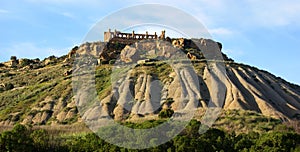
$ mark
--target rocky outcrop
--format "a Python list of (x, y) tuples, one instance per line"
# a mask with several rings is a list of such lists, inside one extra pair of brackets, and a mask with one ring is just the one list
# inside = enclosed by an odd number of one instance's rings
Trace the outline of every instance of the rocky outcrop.
[(53, 56), (51, 56), (49, 57), (44, 59), (43, 63), (45, 64), (43, 65), (47, 65), (45, 66), (56, 63), (57, 61), (57, 57)]
[(66, 70), (64, 73), (64, 76), (68, 76), (72, 74), (72, 69), (68, 69), (70, 70)]
[(178, 48), (183, 49), (184, 49), (185, 45), (184, 46), (185, 42), (184, 44), (185, 40), (182, 38), (178, 39), (175, 39), (172, 41), (172, 45)]
[[(163, 41), (145, 41), (126, 46), (115, 44), (106, 45), (100, 42), (83, 44), (71, 50), (67, 58), (74, 59), (87, 54), (88, 57), (78, 61), (80, 66), (75, 66), (70, 62), (63, 62), (62, 58), (50, 57), (42, 61), (33, 61), (37, 63), (44, 65), (38, 69), (31, 68), (24, 70), (2, 66), (0, 72), (1, 79), (0, 88), (0, 125), (12, 125), (18, 122), (28, 124), (38, 125), (51, 124), (69, 124), (84, 120), (95, 122), (104, 118), (111, 118), (117, 120), (156, 119), (161, 111), (173, 111), (177, 114), (196, 109), (203, 109), (220, 107), (224, 109), (235, 109), (255, 111), (264, 115), (284, 120), (299, 119), (300, 111), (300, 87), (289, 83), (267, 72), (245, 65), (232, 62), (224, 61), (221, 53), (215, 54), (212, 50), (220, 51), (222, 45), (212, 40), (202, 39), (189, 40), (185, 39), (173, 40), (173, 44)], [(102, 65), (95, 68), (97, 59), (102, 54), (105, 60), (117, 59), (115, 65)], [(84, 73), (78, 73), (78, 69), (90, 65), (94, 65), (90, 69), (98, 71), (92, 71), (92, 77), (85, 77)], [(21, 64), (27, 65), (28, 60), (12, 58), (12, 61), (16, 62), (17, 67)], [(77, 73), (84, 87), (76, 88), (76, 75)], [(190, 54), (201, 60), (190, 61), (186, 54)], [(92, 95), (97, 96), (92, 101), (88, 102)], [(91, 95), (92, 89), (99, 91)], [(125, 66), (132, 66), (130, 71)], [(109, 81), (106, 77), (112, 77)], [(88, 86), (96, 86), (95, 89)]]
[(279, 82), (276, 78), (268, 73), (263, 72), (253, 68), (245, 66), (239, 66), (236, 68), (228, 68), (227, 72), (230, 79), (226, 82), (228, 90), (226, 99), (224, 107), (226, 109), (243, 109), (252, 110), (263, 114), (267, 116), (271, 116), (283, 119), (292, 118), (299, 114), (300, 106), (299, 98), (300, 96), (296, 95), (299, 90), (296, 90), (283, 81)]
[[(274, 76), (247, 66), (238, 66), (236, 67), (226, 66), (226, 75), (212, 73), (210, 69), (205, 68), (203, 76), (194, 77), (190, 70), (183, 69), (169, 75), (174, 78), (172, 82), (162, 83), (157, 77), (145, 74), (141, 74), (136, 77), (132, 77), (129, 79), (122, 79), (115, 85), (115, 89), (112, 94), (101, 100), (101, 105), (85, 112), (85, 119), (94, 120), (101, 119), (95, 116), (95, 114), (103, 116), (101, 118), (111, 117), (117, 120), (134, 119), (142, 117), (152, 117), (157, 114), (163, 109), (171, 109), (177, 111), (187, 109), (191, 110), (196, 108), (219, 107), (225, 109), (234, 109), (255, 111), (264, 115), (283, 120), (295, 119), (300, 113), (300, 103), (299, 88), (295, 89), (285, 82), (279, 82)], [(218, 70), (218, 65), (212, 65)]]
[[(201, 50), (202, 56), (209, 60), (206, 64), (202, 75), (198, 74), (198, 78), (194, 77), (193, 71), (186, 68), (180, 68), (169, 74), (172, 78), (172, 82), (164, 83), (160, 82), (158, 77), (154, 73), (148, 74), (143, 73), (129, 78), (131, 79), (121, 78), (115, 85), (115, 90), (109, 95), (101, 101), (101, 105), (88, 111), (84, 114), (85, 118), (92, 120), (98, 119), (93, 115), (96, 113), (104, 117), (112, 117), (117, 120), (121, 120), (140, 117), (145, 117), (158, 114), (161, 109), (170, 109), (177, 111), (182, 109), (205, 108), (212, 106), (219, 107), (226, 109), (240, 109), (256, 111), (265, 115), (286, 120), (295, 118), (300, 112), (300, 105), (299, 90), (295, 90), (284, 83), (278, 84), (277, 78), (269, 74), (248, 66), (235, 64), (230, 62), (225, 63), (222, 54), (216, 54), (213, 50), (218, 51), (222, 48), (221, 44), (211, 40), (201, 39), (190, 41), (180, 39), (173, 42), (173, 45), (167, 45), (162, 42), (158, 42), (154, 43), (145, 41), (141, 43), (137, 43), (131, 46), (127, 46), (122, 51), (120, 57), (120, 62), (131, 63), (141, 62), (146, 58), (150, 56), (155, 59), (159, 60), (170, 59), (177, 56), (180, 51), (175, 48), (183, 48), (187, 46), (192, 46), (193, 51)], [(87, 117), (94, 116), (91, 118)]]
[(127, 63), (138, 62), (136, 61), (140, 60), (140, 56), (141, 58), (139, 50), (135, 48), (130, 46), (126, 46), (122, 51), (120, 57), (120, 58), (123, 62)]

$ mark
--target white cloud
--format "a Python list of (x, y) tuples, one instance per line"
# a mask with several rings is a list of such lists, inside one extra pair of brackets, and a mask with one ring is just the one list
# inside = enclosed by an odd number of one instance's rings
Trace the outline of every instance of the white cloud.
[(64, 12), (60, 13), (60, 14), (68, 18), (75, 19), (75, 17), (72, 13), (68, 12)]
[[(249, 26), (266, 26), (270, 27), (277, 26), (282, 26), (294, 23), (294, 22), (299, 23), (300, 11), (300, 1), (266, 0), (248, 0), (244, 1), (226, 0), (200, 0), (196, 1), (190, 0), (185, 1), (173, 0), (167, 0), (163, 1), (155, 0), (140, 0), (136, 1), (126, 0), (122, 1), (118, 0), (107, 1), (91, 0), (82, 1), (76, 0), (26, 0), (31, 3), (46, 4), (50, 4), (64, 6), (69, 6), (74, 7), (81, 10), (82, 12), (94, 10), (100, 8), (104, 8), (108, 10), (114, 11), (114, 10), (139, 4), (155, 4), (153, 3), (176, 7), (194, 16), (202, 22), (207, 26), (216, 26), (217, 24), (224, 23), (240, 25), (248, 27)], [(72, 17), (72, 14), (64, 12), (64, 16), (68, 17)], [(152, 12), (155, 13), (161, 13), (159, 12)], [(174, 19), (177, 19), (175, 15)], [(164, 15), (163, 13), (159, 15)]]
[[(109, 1), (91, 0), (84, 0), (86, 1), (78, 0), (26, 0), (27, 2), (35, 4), (42, 4), (53, 5), (57, 5), (61, 6), (66, 7), (72, 6), (81, 7), (81, 9), (83, 9), (83, 7), (99, 7), (97, 8), (101, 9), (100, 6), (108, 6), (113, 4), (113, 1)], [(88, 11), (89, 8), (85, 8), (86, 9), (82, 10), (80, 11)], [(119, 2), (114, 2), (116, 3), (120, 3), (123, 1), (117, 1)]]
[(55, 4), (61, 4), (72, 3), (76, 3), (76, 0), (27, 0), (28, 2), (35, 3), (45, 3), (52, 4), (50, 3)]
[(237, 26), (250, 27), (255, 27), (259, 26), (270, 27), (290, 25), (295, 23), (300, 24), (300, 1), (296, 1), (270, 0), (248, 0), (244, 1), (226, 0), (200, 0), (196, 2), (191, 0), (182, 2), (183, 1), (170, 1), (166, 1), (158, 2), (163, 4), (172, 6), (177, 7), (189, 13), (194, 16), (202, 22), (207, 26), (215, 26), (221, 24), (225, 24), (230, 25), (233, 27)]
[(9, 13), (9, 11), (4, 9), (0, 9), (0, 13)]
[(264, 26), (270, 27), (277, 26), (283, 26), (295, 23), (299, 24), (300, 14), (300, 1), (289, 1), (275, 0), (271, 1), (265, 0), (267, 1), (255, 0), (248, 0), (247, 4), (250, 8), (252, 12), (251, 16), (251, 20), (254, 24), (258, 24)]
[[(93, 27), (87, 36), (87, 41), (93, 41), (98, 40), (100, 36), (99, 36), (98, 32), (102, 32), (107, 30), (108, 28), (122, 30), (126, 28), (138, 25), (140, 27), (145, 25), (149, 27), (149, 25), (155, 25), (155, 28), (159, 26), (163, 28), (168, 27), (173, 29), (179, 32), (184, 34), (189, 37), (196, 38), (202, 37), (211, 38), (206, 28), (197, 20), (192, 16), (178, 9), (172, 7), (157, 5), (143, 5), (141, 6), (136, 6), (118, 11), (104, 18)], [(150, 32), (154, 32), (155, 31), (150, 31), (150, 27), (146, 29)], [(155, 32), (161, 32), (159, 30)], [(167, 35), (169, 34), (167, 30)]]
[(218, 28), (210, 29), (208, 30), (210, 34), (215, 35), (229, 35), (233, 34), (233, 31), (232, 31), (228, 29), (224, 28), (220, 27), (222, 28)]
[(10, 46), (12, 47), (8, 48), (0, 49), (4, 51), (1, 51), (0, 54), (1, 58), (8, 60), (10, 57), (11, 56), (16, 56), (19, 58), (31, 58), (29, 59), (38, 58), (44, 58), (52, 55), (59, 56), (66, 54), (67, 54), (69, 48), (57, 49), (59, 48), (54, 48), (40, 47), (33, 43), (29, 42), (25, 42), (21, 43), (18, 43)]

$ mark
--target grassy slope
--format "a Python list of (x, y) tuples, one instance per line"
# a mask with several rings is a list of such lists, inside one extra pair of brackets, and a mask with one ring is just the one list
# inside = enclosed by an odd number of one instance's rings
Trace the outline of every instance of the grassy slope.
[[(14, 85), (14, 89), (0, 92), (0, 121), (10, 119), (18, 122), (28, 115), (32, 114), (32, 108), (38, 106), (46, 97), (50, 96), (55, 100), (61, 99), (64, 100), (70, 100), (69, 95), (72, 94), (71, 85), (71, 76), (63, 76), (64, 71), (71, 69), (71, 66), (65, 65), (62, 63), (57, 63), (42, 68), (31, 70), (20, 70), (16, 69), (6, 70), (2, 70), (0, 74), (1, 76), (1, 82), (10, 83)], [(281, 121), (265, 117), (259, 114), (253, 112), (235, 111), (225, 111), (217, 121), (214, 126), (215, 127), (230, 131), (236, 130), (243, 132), (247, 132), (250, 130), (254, 130), (259, 132), (280, 128)], [(111, 65), (101, 65), (96, 68), (96, 87), (100, 98), (104, 98), (110, 91), (112, 67)], [(168, 76), (172, 70), (170, 66), (166, 64), (157, 63), (155, 68), (152, 66), (140, 66), (136, 67), (135, 72), (131, 75), (137, 77), (141, 71), (154, 75), (163, 82), (170, 81)], [(202, 75), (203, 69), (205, 64), (203, 62), (195, 64), (195, 68), (198, 74)], [(63, 124), (71, 124), (77, 121), (77, 117), (72, 121), (63, 122)], [(55, 121), (56, 116), (52, 116), (48, 121)], [(232, 64), (235, 66), (246, 66), (244, 65)], [(71, 109), (64, 108), (66, 111)], [(68, 104), (71, 101), (67, 101)]]

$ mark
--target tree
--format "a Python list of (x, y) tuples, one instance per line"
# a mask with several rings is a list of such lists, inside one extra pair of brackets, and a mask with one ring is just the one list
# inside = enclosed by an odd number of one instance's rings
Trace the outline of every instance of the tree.
[(199, 121), (192, 119), (194, 120), (191, 120), (189, 124), (185, 129), (186, 134), (190, 137), (195, 137), (199, 136), (199, 135), (198, 131), (201, 124)]
[(1, 150), (2, 148), (6, 151), (32, 151), (33, 149), (33, 143), (29, 135), (30, 132), (24, 125), (18, 124), (17, 125), (16, 124), (12, 130), (13, 131), (6, 131), (1, 134)]
[(39, 129), (41, 130), (36, 130), (31, 133), (30, 136), (30, 137), (32, 140), (36, 151), (49, 151), (49, 136), (48, 132), (45, 131), (45, 130)]
[(257, 141), (255, 146), (254, 147), (255, 150), (262, 151), (280, 151), (284, 152), (285, 151), (289, 151), (293, 148), (295, 148), (300, 141), (300, 137), (299, 135), (295, 133), (277, 132), (271, 132), (261, 135), (260, 137)]

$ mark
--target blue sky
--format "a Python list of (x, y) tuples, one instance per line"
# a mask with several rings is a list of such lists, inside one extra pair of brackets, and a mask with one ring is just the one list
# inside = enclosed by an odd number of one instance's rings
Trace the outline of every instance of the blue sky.
[[(70, 48), (81, 43), (87, 33), (93, 26), (96, 23), (110, 14), (124, 8), (140, 4), (154, 3), (172, 6), (182, 10), (190, 14), (200, 21), (208, 30), (214, 39), (223, 43), (223, 51), (236, 61), (248, 64), (268, 71), (293, 83), (300, 84), (300, 65), (299, 58), (300, 54), (299, 50), (300, 38), (300, 1), (296, 0), (246, 0), (242, 1), (232, 0), (188, 0), (184, 1), (172, 0), (166, 0), (162, 1), (150, 0), (137, 1), (131, 0), (113, 0), (109, 1), (89, 0), (82, 1), (72, 0), (17, 0), (13, 1), (0, 1), (0, 22), (1, 26), (0, 31), (1, 35), (0, 40), (0, 62), (9, 60), (10, 56), (15, 55), (19, 58), (44, 58), (51, 55), (59, 56), (67, 53)], [(174, 16), (174, 20), (181, 20), (182, 18)]]

